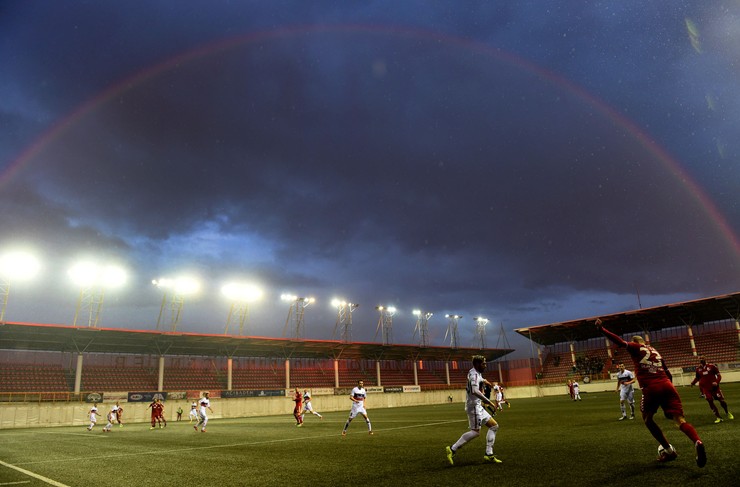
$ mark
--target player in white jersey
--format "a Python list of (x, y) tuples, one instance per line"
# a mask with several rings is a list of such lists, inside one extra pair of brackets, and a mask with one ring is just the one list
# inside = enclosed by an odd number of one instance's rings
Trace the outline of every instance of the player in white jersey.
[(117, 408), (115, 406), (112, 410), (108, 412), (107, 417), (107, 423), (105, 427), (104, 425), (103, 432), (110, 432), (112, 428), (114, 420), (115, 421), (116, 421), (117, 415), (116, 410), (117, 412)]
[(625, 368), (625, 364), (621, 363), (618, 366), (619, 370), (617, 377), (618, 383), (616, 391), (620, 396), (620, 401), (621, 417), (618, 419), (621, 421), (627, 419), (626, 410), (626, 406), (629, 405), (630, 411), (629, 419), (633, 420), (635, 416), (634, 393), (634, 389), (633, 384), (635, 383), (636, 379), (633, 373)]
[(342, 432), (342, 436), (345, 436), (350, 423), (358, 414), (362, 415), (366, 422), (369, 434), (373, 435), (371, 424), (366, 411), (364, 404), (366, 397), (366, 391), (364, 387), (364, 380), (359, 380), (357, 386), (351, 391), (350, 398), (352, 402), (352, 407), (348, 419), (345, 424)]
[(189, 414), (189, 423), (192, 423), (193, 419), (197, 422), (199, 420), (198, 413), (198, 406), (197, 401), (195, 401), (191, 404), (191, 408)]
[(581, 399), (579, 390), (579, 386), (578, 382), (574, 380), (572, 383), (573, 391), (574, 392), (573, 399), (575, 401), (580, 401)]
[(308, 390), (304, 390), (303, 397), (303, 408), (302, 415), (305, 415), (306, 412), (309, 412), (317, 416), (321, 419), (323, 419), (323, 416), (314, 410), (312, 406), (311, 399), (311, 395)]
[(205, 392), (203, 396), (199, 400), (200, 407), (199, 416), (199, 420), (194, 427), (195, 431), (198, 431), (198, 428), (202, 423), (201, 432), (206, 432), (206, 427), (209, 419), (207, 414), (207, 410), (213, 413), (213, 411), (210, 406), (209, 393)]
[[(469, 421), (469, 431), (465, 432), (453, 445), (446, 447), (446, 453), (449, 464), (454, 466), (454, 457), (458, 449), (480, 435), (481, 426), (485, 425), (489, 428), (486, 437), (486, 444), (484, 462), (501, 463), (503, 462), (496, 458), (493, 452), (493, 448), (499, 426), (489, 411), (496, 413), (496, 404), (486, 397), (482, 391), (483, 386), (490, 383), (483, 378), (482, 374), (486, 367), (486, 358), (481, 355), (477, 355), (473, 357), (473, 368), (469, 371), (467, 379), (466, 410)], [(482, 404), (486, 405), (485, 409)]]
[(504, 388), (502, 385), (495, 381), (492, 389), (493, 389), (495, 400), (496, 405), (499, 411), (503, 409), (503, 404), (507, 404), (510, 409), (510, 403), (505, 399)]
[(90, 425), (87, 428), (88, 431), (91, 431), (96, 424), (97, 420), (98, 409), (97, 408), (97, 403), (94, 403), (93, 407), (90, 409), (89, 414)]

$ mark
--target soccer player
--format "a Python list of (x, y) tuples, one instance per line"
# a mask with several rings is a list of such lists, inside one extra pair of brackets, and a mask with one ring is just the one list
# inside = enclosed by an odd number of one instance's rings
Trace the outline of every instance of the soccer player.
[(572, 382), (573, 396), (573, 400), (576, 401), (580, 401), (581, 399), (579, 389), (579, 385), (577, 381), (573, 380)]
[(312, 406), (311, 399), (311, 395), (308, 390), (304, 390), (303, 397), (303, 406), (302, 417), (307, 411), (317, 416), (321, 419), (323, 419), (323, 416), (314, 410)]
[(351, 410), (342, 432), (342, 436), (345, 436), (348, 428), (351, 422), (358, 414), (362, 415), (366, 422), (369, 434), (373, 435), (371, 424), (364, 405), (366, 397), (366, 391), (364, 387), (364, 381), (359, 379), (357, 387), (356, 385), (351, 392), (350, 397), (352, 404)]
[(110, 432), (112, 428), (114, 422), (116, 418), (116, 411), (115, 406), (108, 412), (107, 417), (107, 423), (105, 427), (104, 427), (102, 431), (105, 432)]
[(213, 413), (213, 411), (210, 405), (209, 392), (204, 392), (203, 397), (199, 399), (200, 408), (199, 417), (198, 423), (194, 426), (195, 431), (198, 431), (198, 427), (202, 424), (201, 432), (205, 433), (208, 420), (207, 410)]
[(176, 419), (176, 421), (181, 421), (182, 417), (183, 411), (182, 407), (179, 404), (176, 411), (177, 416)]
[(627, 342), (617, 335), (602, 327), (602, 321), (598, 318), (595, 322), (596, 328), (612, 342), (625, 349), (633, 360), (637, 381), (642, 390), (641, 407), (643, 421), (651, 434), (660, 443), (658, 462), (667, 462), (677, 459), (677, 453), (673, 447), (668, 441), (660, 427), (654, 420), (654, 416), (658, 408), (662, 408), (666, 418), (673, 420), (681, 432), (685, 434), (694, 444), (697, 467), (705, 467), (707, 459), (705, 447), (694, 427), (685, 419), (680, 397), (672, 382), (672, 376), (659, 352), (651, 346), (647, 344), (642, 336), (633, 336), (631, 341)]
[(114, 406), (116, 414), (116, 418), (115, 418), (119, 426), (119, 428), (124, 426), (123, 425), (122, 418), (123, 408), (120, 406), (118, 400)]
[(162, 428), (162, 421), (164, 421), (164, 426), (166, 426), (166, 421), (163, 416), (164, 406), (159, 398), (157, 398), (146, 408), (151, 408), (151, 425), (150, 430), (154, 430), (157, 424)]
[(192, 402), (191, 407), (189, 414), (189, 423), (192, 423), (193, 419), (197, 422), (199, 420), (198, 413), (198, 406), (197, 401), (193, 401), (195, 402)]
[(300, 428), (303, 424), (303, 417), (302, 413), (303, 409), (302, 405), (303, 403), (303, 397), (298, 388), (294, 388), (294, 393), (292, 399), (295, 403), (293, 415), (296, 420), (296, 426)]
[(723, 421), (718, 410), (713, 400), (716, 400), (720, 403), (728, 419), (734, 419), (733, 414), (728, 410), (728, 406), (719, 385), (721, 381), (721, 375), (716, 365), (707, 362), (705, 356), (700, 356), (700, 365), (696, 369), (696, 373), (695, 377), (691, 383), (692, 388), (698, 381), (701, 394), (707, 401), (716, 418), (714, 422), (719, 424)]
[(98, 411), (97, 407), (97, 403), (94, 403), (93, 407), (90, 409), (89, 414), (90, 425), (87, 428), (88, 431), (91, 431), (96, 424), (97, 420), (97, 415)]
[(505, 398), (504, 386), (498, 382), (494, 382), (493, 387), (494, 395), (498, 411), (503, 409), (503, 404), (507, 404), (510, 409), (510, 404)]
[[(447, 461), (454, 466), (454, 457), (460, 448), (480, 435), (481, 426), (485, 424), (488, 428), (486, 442), (484, 461), (494, 463), (503, 463), (493, 454), (493, 448), (499, 426), (489, 412), (488, 408), (495, 413), (496, 405), (484, 395), (481, 391), (487, 382), (482, 375), (487, 365), (485, 356), (477, 355), (472, 358), (473, 366), (468, 373), (466, 391), (466, 410), (469, 422), (469, 431), (465, 432), (453, 445), (446, 447)], [(481, 404), (486, 404), (486, 409)]]
[(634, 389), (633, 385), (636, 380), (634, 374), (630, 371), (626, 369), (624, 364), (620, 363), (618, 366), (619, 371), (617, 375), (618, 384), (615, 392), (619, 393), (620, 397), (620, 404), (621, 414), (620, 421), (627, 419), (626, 406), (629, 405), (630, 411), (629, 419), (634, 420), (635, 407), (634, 404)]
[(566, 384), (567, 386), (568, 393), (571, 400), (575, 400), (574, 398), (573, 381), (569, 379)]

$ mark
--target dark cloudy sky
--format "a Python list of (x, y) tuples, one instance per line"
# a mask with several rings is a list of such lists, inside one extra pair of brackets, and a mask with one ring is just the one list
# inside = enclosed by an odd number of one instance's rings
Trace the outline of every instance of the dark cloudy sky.
[(328, 303), (334, 295), (361, 304), (353, 316), (353, 337), (360, 341), (374, 341), (378, 322), (377, 305), (395, 304), (394, 342), (413, 343), (414, 307), (436, 313), (429, 321), (433, 344), (442, 345), (447, 313), (460, 313), (461, 346), (475, 344), (473, 315), (490, 318), (488, 346), (499, 343), (501, 323), (512, 347), (527, 349), (512, 329), (734, 292), (740, 288), (740, 4), (735, 1), (469, 1), (191, 1), (135, 0), (120, 2), (39, 0), (0, 2), (0, 250), (21, 245), (34, 250), (45, 264), (37, 280), (11, 287), (6, 320), (72, 324), (77, 295), (65, 272), (81, 256), (120, 262), (131, 274), (127, 288), (106, 292), (101, 327), (152, 329), (163, 297), (150, 279), (188, 272), (201, 277), (204, 292), (185, 301), (181, 331), (223, 333), (229, 304), (218, 291), (228, 278), (260, 283), (265, 297), (251, 306), (250, 333), (281, 337), (289, 307), (278, 298), (284, 292), (317, 297), (305, 314), (306, 338), (331, 339), (337, 316)]

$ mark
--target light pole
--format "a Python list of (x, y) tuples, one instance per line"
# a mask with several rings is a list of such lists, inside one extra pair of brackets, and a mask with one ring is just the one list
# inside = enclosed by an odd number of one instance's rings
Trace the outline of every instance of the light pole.
[(262, 290), (256, 286), (251, 284), (233, 282), (225, 284), (222, 288), (222, 292), (231, 302), (231, 303), (225, 326), (225, 334), (229, 333), (229, 327), (233, 324), (235, 328), (238, 323), (239, 335), (243, 335), (244, 326), (248, 319), (249, 309), (249, 303), (253, 302), (261, 298), (263, 294)]
[(451, 314), (446, 314), (445, 316), (448, 320), (448, 326), (445, 335), (445, 341), (449, 335), (450, 339), (450, 347), (453, 349), (457, 349), (459, 340), (458, 331), (458, 322), (462, 317), (461, 315)]
[(116, 265), (100, 265), (94, 262), (84, 261), (76, 264), (68, 270), (68, 275), (80, 289), (73, 322), (73, 326), (77, 327), (79, 318), (83, 313), (87, 315), (87, 326), (97, 328), (99, 324), (101, 311), (104, 299), (105, 289), (119, 288), (127, 282), (127, 274), (124, 269)]
[(39, 270), (40, 266), (38, 259), (29, 253), (20, 251), (15, 251), (4, 254), (0, 259), (0, 322), (4, 321), (10, 288), (11, 283), (21, 281), (28, 280), (36, 276)]
[(418, 309), (415, 310), (413, 310), (413, 314), (417, 317), (417, 319), (414, 331), (414, 337), (419, 336), (419, 344), (421, 347), (425, 347), (429, 346), (429, 338), (428, 321), (434, 314), (430, 312), (424, 312)]
[[(292, 327), (292, 338), (298, 339), (303, 338), (305, 325), (304, 318), (305, 308), (316, 301), (313, 297), (301, 297), (290, 294), (281, 294), (281, 300), (289, 303), (289, 309), (283, 333), (283, 337), (287, 337), (288, 333), (288, 329)], [(291, 327), (291, 318), (293, 322), (293, 326)]]
[(385, 307), (383, 306), (376, 306), (376, 310), (378, 310), (380, 314), (375, 337), (377, 340), (378, 332), (381, 332), (382, 340), (383, 345), (390, 345), (393, 343), (392, 334), (392, 318), (398, 309), (392, 306)]
[(197, 293), (200, 289), (200, 284), (195, 278), (189, 277), (180, 277), (175, 279), (163, 278), (152, 280), (152, 284), (163, 290), (163, 296), (156, 328), (159, 331), (162, 324), (162, 320), (165, 308), (168, 303), (168, 293), (171, 297), (169, 302), (170, 312), (170, 330), (174, 332), (180, 323), (185, 296)]
[(331, 303), (333, 307), (337, 308), (337, 319), (333, 336), (333, 338), (338, 337), (343, 343), (351, 343), (352, 339), (352, 312), (360, 306), (358, 304), (335, 298)]
[(485, 338), (485, 334), (486, 334), (485, 330), (486, 324), (490, 321), (486, 318), (482, 317), (475, 317), (474, 320), (476, 324), (476, 338), (477, 344), (481, 350), (486, 348)]

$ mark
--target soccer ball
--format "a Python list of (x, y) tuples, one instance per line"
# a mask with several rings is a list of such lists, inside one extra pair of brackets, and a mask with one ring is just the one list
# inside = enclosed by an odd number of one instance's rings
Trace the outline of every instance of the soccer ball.
[(659, 444), (658, 447), (658, 454), (660, 458), (664, 455), (670, 454), (674, 452), (674, 448), (670, 444), (670, 449), (666, 450), (663, 446)]

